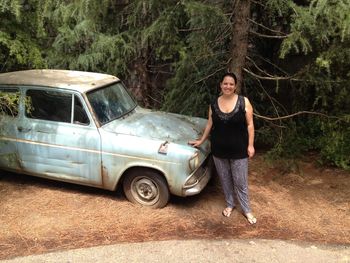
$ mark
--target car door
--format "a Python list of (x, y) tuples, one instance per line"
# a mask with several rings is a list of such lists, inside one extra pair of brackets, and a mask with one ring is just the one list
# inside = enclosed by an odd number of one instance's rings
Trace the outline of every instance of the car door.
[(17, 126), (20, 118), (19, 113), (19, 104), (20, 92), (18, 88), (14, 87), (4, 86), (0, 86), (0, 168), (4, 169), (13, 170), (20, 170), (20, 163), (18, 157), (16, 143), (17, 145)]
[(97, 186), (102, 186), (101, 171), (100, 135), (94, 123), (80, 94), (75, 94), (69, 91), (50, 88), (26, 88), (26, 99), (30, 102), (25, 111), (25, 117), (21, 126), (18, 127), (18, 144), (19, 154), (23, 169), (36, 175), (76, 183)]

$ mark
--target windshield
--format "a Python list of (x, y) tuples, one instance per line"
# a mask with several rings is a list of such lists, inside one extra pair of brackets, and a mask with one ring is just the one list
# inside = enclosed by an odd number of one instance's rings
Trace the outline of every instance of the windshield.
[(121, 82), (119, 82), (112, 85), (101, 88), (87, 93), (87, 97), (98, 119), (102, 125), (107, 123), (124, 115), (132, 110), (136, 107), (136, 103), (126, 90)]

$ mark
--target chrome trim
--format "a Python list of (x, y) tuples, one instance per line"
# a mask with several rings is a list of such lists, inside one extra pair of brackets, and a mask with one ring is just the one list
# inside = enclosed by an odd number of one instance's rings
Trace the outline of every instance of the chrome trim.
[(183, 192), (184, 196), (190, 196), (195, 195), (201, 192), (207, 184), (209, 181), (211, 177), (211, 172), (210, 174), (211, 167), (209, 166), (207, 167), (206, 168), (204, 173), (201, 177), (197, 184), (193, 187), (186, 189), (185, 188)]
[[(199, 168), (195, 171), (187, 178), (183, 187), (184, 194), (187, 195), (186, 192), (191, 192), (190, 189), (195, 188), (198, 190), (198, 194), (205, 186), (211, 177), (212, 163), (213, 165), (212, 160), (210, 154), (204, 161)], [(186, 184), (193, 176), (197, 176), (195, 183), (194, 183), (190, 185), (186, 185)], [(198, 188), (197, 186), (199, 185), (199, 189), (196, 188)], [(208, 177), (210, 177), (209, 178), (205, 178)]]
[(140, 157), (136, 156), (126, 155), (108, 152), (101, 151), (97, 150), (93, 150), (75, 147), (71, 147), (67, 146), (52, 144), (37, 142), (27, 140), (19, 139), (15, 139), (7, 137), (0, 137), (0, 141), (2, 139), (4, 140), (30, 144), (37, 145), (45, 146), (55, 148), (71, 150), (77, 151), (81, 151), (98, 154), (102, 154), (115, 156), (128, 158), (133, 159), (143, 160), (155, 162), (159, 163), (163, 163), (180, 165), (181, 163), (166, 161), (159, 160), (155, 159)]

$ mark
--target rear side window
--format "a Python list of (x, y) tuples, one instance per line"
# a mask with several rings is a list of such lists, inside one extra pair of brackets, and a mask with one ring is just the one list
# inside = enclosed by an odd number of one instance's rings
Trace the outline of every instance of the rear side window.
[(72, 94), (61, 92), (45, 90), (27, 90), (26, 97), (29, 102), (29, 105), (26, 105), (26, 116), (29, 118), (46, 120), (71, 123), (72, 101)]
[(14, 88), (0, 87), (0, 115), (16, 116), (18, 115), (19, 107), (19, 99), (20, 93), (18, 89)]

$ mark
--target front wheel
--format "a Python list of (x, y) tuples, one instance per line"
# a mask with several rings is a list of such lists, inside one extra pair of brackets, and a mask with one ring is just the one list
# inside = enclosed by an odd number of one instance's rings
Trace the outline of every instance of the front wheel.
[(129, 201), (146, 206), (153, 208), (161, 208), (165, 206), (168, 202), (170, 196), (167, 184), (164, 178), (157, 173), (151, 170), (136, 169), (129, 172), (123, 182), (123, 189), (126, 196)]

